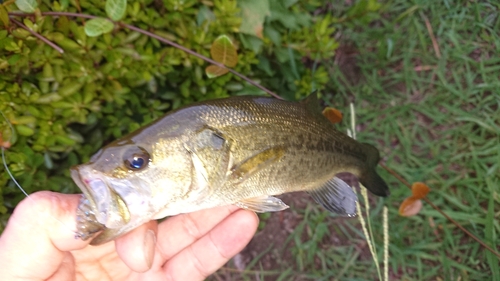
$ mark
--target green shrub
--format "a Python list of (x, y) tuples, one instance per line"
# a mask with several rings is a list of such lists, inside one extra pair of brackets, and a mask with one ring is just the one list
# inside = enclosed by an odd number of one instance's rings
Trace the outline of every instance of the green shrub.
[[(0, 119), (0, 132), (3, 140), (10, 140), (13, 146), (6, 151), (7, 164), (15, 177), (29, 194), (39, 190), (51, 190), (70, 193), (79, 191), (69, 176), (68, 167), (89, 160), (90, 156), (106, 143), (151, 122), (170, 110), (195, 101), (237, 95), (264, 95), (262, 91), (230, 73), (212, 80), (206, 77), (204, 70), (208, 64), (200, 59), (134, 31), (116, 25), (113, 31), (97, 37), (88, 37), (83, 29), (88, 19), (63, 16), (42, 16), (42, 12), (71, 12), (106, 17), (105, 1), (39, 1), (34, 15), (20, 16), (12, 13), (13, 18), (62, 48), (63, 55), (11, 20), (6, 22), (7, 12), (20, 12), (12, 0), (0, 5), (0, 110), (8, 120)], [(325, 4), (321, 1), (214, 0), (210, 1), (129, 1), (123, 22), (148, 30), (205, 56), (210, 56), (210, 45), (221, 34), (227, 34), (238, 48), (238, 62), (235, 69), (287, 99), (300, 99), (316, 89), (324, 89), (329, 76), (320, 61), (332, 59), (339, 44), (331, 37), (335, 30), (332, 25), (340, 20), (324, 14), (311, 15)], [(9, 213), (24, 196), (1, 166), (0, 179), (0, 222), (4, 223)], [(346, 14), (368, 12), (376, 1), (359, 0)], [(37, 2), (34, 0), (25, 0), (20, 2)], [(8, 122), (14, 126), (14, 132), (10, 128)]]
[[(88, 37), (84, 30), (85, 19), (62, 16), (42, 16), (40, 12), (63, 11), (105, 16), (105, 2), (100, 0), (80, 1), (53, 1), (44, 0), (39, 2), (34, 16), (14, 16), (15, 19), (62, 48), (66, 52), (60, 53), (12, 21), (6, 23), (5, 14), (19, 9), (10, 1), (2, 4), (0, 28), (0, 109), (15, 129), (13, 134), (5, 120), (0, 121), (3, 139), (12, 141), (12, 147), (6, 151), (6, 162), (15, 177), (29, 194), (39, 190), (50, 190), (68, 193), (79, 192), (69, 176), (69, 166), (87, 161), (92, 154), (109, 141), (152, 121), (171, 109), (200, 100), (247, 94), (264, 94), (259, 90), (231, 74), (209, 80), (204, 73), (207, 63), (180, 50), (163, 44), (140, 33), (116, 26), (112, 32), (96, 37)], [(227, 34), (238, 48), (238, 63), (235, 69), (288, 99), (292, 99), (307, 95), (312, 89), (322, 89), (327, 81), (327, 74), (321, 66), (312, 71), (304, 66), (303, 59), (316, 60), (332, 58), (337, 44), (330, 36), (333, 31), (331, 17), (312, 17), (310, 12), (321, 4), (307, 1), (272, 1), (264, 7), (267, 16), (260, 31), (244, 30), (242, 23), (250, 22), (240, 10), (252, 8), (252, 1), (234, 1), (226, 0), (204, 1), (147, 0), (128, 3), (125, 17), (122, 21), (153, 32), (208, 57), (211, 44), (220, 34)], [(10, 212), (24, 196), (16, 187), (2, 167), (0, 178), (0, 221), (3, 226)]]

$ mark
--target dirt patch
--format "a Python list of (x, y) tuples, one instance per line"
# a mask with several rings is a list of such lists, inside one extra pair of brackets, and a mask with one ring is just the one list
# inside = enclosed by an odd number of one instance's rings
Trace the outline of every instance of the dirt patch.
[[(298, 272), (296, 257), (294, 252), (295, 244), (294, 237), (298, 235), (293, 233), (305, 219), (302, 211), (308, 208), (308, 204), (316, 204), (310, 196), (304, 192), (298, 192), (278, 196), (291, 208), (285, 211), (274, 213), (270, 213), (270, 217), (265, 220), (265, 226), (256, 234), (252, 240), (242, 252), (237, 255), (220, 270), (208, 278), (208, 280), (226, 281), (243, 280), (276, 280), (283, 271), (289, 269)], [(346, 223), (346, 218), (341, 218), (327, 217), (325, 219), (329, 226), (329, 231), (325, 238), (321, 240), (318, 249), (335, 246), (341, 246), (350, 243), (348, 237), (338, 235), (330, 226)], [(364, 243), (361, 245), (356, 245), (360, 254), (359, 259), (371, 258), (368, 248)], [(285, 280), (290, 280), (299, 281), (312, 279), (299, 275), (294, 274), (293, 279), (288, 278)], [(307, 236), (306, 231), (303, 231), (300, 238), (301, 241), (307, 241), (311, 238)], [(321, 268), (321, 262), (318, 260), (314, 267)]]
[[(288, 267), (293, 267), (294, 259), (290, 245), (294, 241), (287, 241), (293, 231), (302, 220), (302, 216), (293, 210), (305, 209), (312, 199), (305, 193), (301, 192), (280, 195), (279, 197), (291, 208), (282, 212), (270, 213), (270, 217), (264, 220), (265, 224), (263, 228), (254, 236), (252, 240), (242, 252), (237, 255), (227, 264), (208, 280), (243, 280), (242, 274), (253, 275), (248, 270), (265, 271), (277, 271), (276, 274), (266, 276), (264, 280), (275, 280), (279, 274), (279, 270)], [(260, 273), (255, 272), (257, 280), (260, 280)]]
[(267, 253), (259, 259), (259, 265), (268, 270), (277, 269), (293, 260), (293, 256), (287, 244), (291, 243), (287, 239), (302, 220), (301, 216), (293, 210), (301, 209), (305, 209), (309, 201), (308, 195), (302, 192), (282, 195), (281, 199), (291, 207), (291, 210), (271, 214), (271, 217), (267, 220), (264, 228), (258, 233), (255, 236), (250, 243), (240, 254), (240, 259), (242, 264), (240, 265), (236, 264), (241, 269), (241, 265), (248, 265), (253, 260), (261, 253)]

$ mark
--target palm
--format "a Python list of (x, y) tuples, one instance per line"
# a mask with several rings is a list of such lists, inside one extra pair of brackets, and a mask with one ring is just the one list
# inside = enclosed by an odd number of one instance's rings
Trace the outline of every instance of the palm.
[[(112, 242), (96, 247), (87, 247), (81, 250), (76, 250), (67, 254), (71, 256), (72, 262), (65, 263), (61, 264), (61, 270), (68, 272), (67, 280), (98, 280), (98, 277), (108, 276), (112, 280), (124, 280), (131, 279), (133, 272), (120, 258), (117, 252), (116, 253), (114, 242)], [(74, 268), (74, 270), (66, 270), (64, 267), (68, 269)], [(104, 278), (100, 280), (105, 280)]]
[[(33, 280), (201, 280), (219, 268), (248, 243), (257, 228), (258, 220), (254, 214), (248, 211), (240, 210), (233, 206), (221, 207), (173, 217), (159, 224), (150, 222), (121, 237), (114, 241), (98, 246), (87, 246), (85, 242), (75, 239), (68, 234), (67, 227), (59, 222), (47, 219), (47, 214), (38, 214), (36, 210), (50, 210), (51, 215), (56, 217), (65, 223), (74, 222), (74, 211), (78, 202), (78, 198), (67, 195), (45, 193), (35, 197), (35, 201), (21, 204), (0, 239), (0, 271), (12, 276)], [(146, 256), (154, 256), (149, 265)], [(58, 199), (52, 197), (64, 197), (64, 204)], [(33, 233), (41, 229), (46, 232)]]

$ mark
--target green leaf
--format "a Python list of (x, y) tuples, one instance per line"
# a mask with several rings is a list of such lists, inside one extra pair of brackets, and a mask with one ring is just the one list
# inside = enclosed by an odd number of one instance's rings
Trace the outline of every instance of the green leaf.
[(216, 20), (215, 14), (206, 6), (201, 6), (198, 12), (196, 22), (197, 20), (197, 25), (200, 26), (206, 21), (207, 21), (211, 22)]
[(5, 8), (3, 5), (0, 5), (0, 19), (3, 23), (5, 27), (8, 27), (10, 25), (10, 21), (7, 10)]
[(16, 0), (15, 2), (18, 8), (22, 11), (28, 13), (33, 13), (36, 9), (38, 5), (37, 1), (35, 0)]
[(35, 101), (35, 103), (46, 104), (52, 103), (53, 102), (58, 101), (63, 98), (57, 93), (49, 93), (51, 94), (47, 94), (40, 97)]
[(58, 88), (58, 94), (63, 97), (72, 95), (81, 89), (83, 85), (82, 83), (74, 82), (62, 86), (59, 90)]
[(44, 160), (45, 166), (49, 169), (53, 169), (54, 165), (54, 164), (51, 158), (49, 153), (46, 151), (44, 154)]
[(240, 32), (240, 39), (244, 47), (251, 50), (255, 53), (258, 54), (260, 53), (263, 46), (263, 41), (257, 37), (244, 34), (241, 34)]
[(22, 58), (22, 56), (18, 54), (16, 54), (12, 56), (6, 61), (10, 64), (8, 65), (15, 65), (18, 60)]
[(109, 21), (108, 19), (102, 18), (95, 18), (86, 22), (85, 27), (85, 33), (90, 37), (96, 37), (102, 35), (103, 33), (107, 33), (112, 31), (114, 27), (114, 26), (113, 22)]
[(16, 116), (15, 119), (11, 120), (11, 123), (14, 124), (18, 125), (33, 124), (36, 122), (36, 118), (32, 116), (26, 115), (24, 116)]
[(8, 36), (8, 31), (6, 30), (0, 30), (0, 39), (2, 39), (6, 38), (7, 34)]
[(67, 8), (69, 4), (69, 0), (60, 0), (61, 10), (66, 10), (66, 8)]
[(8, 210), (4, 205), (0, 205), (0, 214), (4, 214), (7, 213)]
[(211, 47), (210, 51), (211, 55), (214, 60), (223, 64), (229, 67), (233, 67), (236, 66), (238, 59), (236, 49), (233, 44), (229, 37), (225, 35), (221, 35), (214, 41)]
[(34, 130), (31, 128), (27, 126), (23, 125), (16, 125), (15, 127), (17, 131), (18, 134), (22, 136), (30, 136), (34, 134)]
[(262, 34), (263, 32), (263, 26), (265, 19), (265, 17), (270, 15), (270, 6), (268, 0), (238, 0), (237, 3), (241, 10), (242, 23), (240, 27), (240, 32), (259, 37), (259, 38), (263, 38)]
[(57, 37), (53, 39), (57, 44), (65, 50), (72, 51), (81, 49), (81, 46), (77, 43), (71, 39), (66, 37)]
[(118, 21), (122, 19), (125, 15), (126, 14), (127, 0), (107, 0), (105, 5), (105, 9), (108, 16), (110, 18), (115, 21)]
[(67, 136), (61, 135), (56, 135), (55, 138), (59, 144), (64, 145), (68, 145), (70, 146), (75, 144), (76, 142), (76, 141), (72, 139)]
[(270, 15), (269, 20), (270, 22), (274, 21), (278, 21), (285, 27), (292, 30), (297, 30), (301, 27), (308, 27), (310, 19), (310, 15), (306, 13), (291, 13), (286, 5), (280, 1), (271, 1), (270, 6)]

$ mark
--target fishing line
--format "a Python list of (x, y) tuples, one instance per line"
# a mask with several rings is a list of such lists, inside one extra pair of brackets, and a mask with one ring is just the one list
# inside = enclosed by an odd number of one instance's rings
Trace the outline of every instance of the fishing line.
[[(12, 180), (16, 185), (29, 199), (30, 200), (34, 203), (35, 201), (21, 186), (16, 180), (10, 171), (8, 166), (7, 165), (7, 161), (5, 161), (5, 149), (2, 145), (2, 157), (3, 165)], [(50, 214), (48, 214), (49, 216), (57, 221), (65, 227), (75, 235), (75, 239), (76, 239), (77, 231), (72, 229), (71, 227), (61, 220), (57, 218)], [(78, 254), (87, 258), (90, 257), (94, 259), (95, 259), (95, 255), (90, 254), (92, 253), (86, 253), (78, 250)], [(73, 255), (74, 258), (78, 258), (75, 252)], [(12, 129), (12, 125), (10, 125), (10, 122), (6, 122), (11, 126)], [(0, 110), (0, 113), (4, 114)]]
[[(14, 177), (7, 165), (6, 163), (5, 152), (5, 147), (1, 145), (2, 155), (2, 161), (5, 169), (9, 175), (11, 179), (15, 184), (22, 192), (26, 197), (34, 203), (35, 203), (35, 201), (22, 187), (17, 181)], [(60, 223), (74, 234), (76, 235), (78, 233), (74, 230), (72, 230), (72, 228), (65, 223), (59, 219), (50, 214), (49, 215), (50, 217), (54, 219)], [(0, 111), (0, 113), (7, 122), (12, 132), (14, 134), (14, 130), (12, 125), (6, 117), (2, 111)]]
[(5, 150), (3, 146), (2, 147), (2, 160), (5, 168), (10, 177), (18, 188), (24, 193), (24, 195), (32, 200), (30, 196), (28, 194), (15, 179), (10, 171), (7, 166), (4, 152)]

